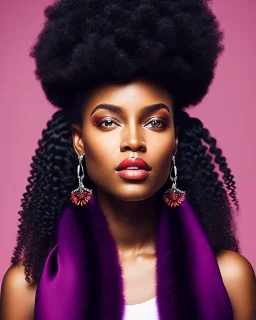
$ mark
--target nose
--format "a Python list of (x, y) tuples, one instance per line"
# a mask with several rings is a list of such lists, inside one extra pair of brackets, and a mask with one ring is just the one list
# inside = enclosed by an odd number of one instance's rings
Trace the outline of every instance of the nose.
[(138, 126), (133, 121), (131, 124), (126, 126), (123, 131), (122, 134), (122, 139), (120, 147), (121, 152), (123, 152), (127, 150), (130, 150), (134, 152), (139, 151), (146, 151), (146, 144), (143, 138), (143, 128)]

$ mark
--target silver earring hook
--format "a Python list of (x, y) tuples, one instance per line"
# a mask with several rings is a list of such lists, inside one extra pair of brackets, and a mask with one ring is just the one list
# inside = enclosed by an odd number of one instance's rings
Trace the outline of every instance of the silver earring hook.
[(83, 180), (85, 176), (84, 173), (84, 169), (82, 164), (83, 158), (85, 154), (78, 156), (79, 162), (79, 164), (77, 168), (77, 172), (79, 181), (79, 186), (83, 186), (82, 180)]
[[(175, 156), (172, 157), (173, 165), (171, 168), (170, 173), (170, 179), (173, 183), (173, 185), (171, 186), (176, 187), (177, 177), (177, 168), (175, 164)], [(174, 177), (171, 176), (173, 170), (174, 172)]]

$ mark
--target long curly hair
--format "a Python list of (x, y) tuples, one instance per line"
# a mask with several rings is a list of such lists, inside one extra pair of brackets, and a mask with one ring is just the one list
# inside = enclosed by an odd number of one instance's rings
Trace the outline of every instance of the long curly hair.
[[(98, 85), (113, 82), (125, 83), (141, 76), (160, 84), (172, 95), (175, 106), (175, 125), (179, 126), (179, 141), (176, 159), (178, 170), (178, 186), (186, 192), (189, 199), (195, 208), (214, 252), (225, 248), (239, 252), (239, 242), (236, 236), (235, 214), (239, 209), (234, 178), (224, 156), (216, 141), (198, 118), (190, 117), (185, 109), (197, 105), (207, 93), (213, 78), (218, 58), (224, 49), (223, 40), (224, 35), (215, 16), (211, 10), (207, 0), (165, 0), (161, 1), (153, 0), (60, 0), (45, 8), (45, 24), (30, 52), (36, 63), (35, 73), (48, 100), (61, 110), (56, 111), (44, 130), (32, 160), (30, 175), (22, 201), (18, 228), (17, 243), (10, 262), (15, 265), (22, 262), (25, 267), (26, 280), (39, 281), (47, 255), (56, 242), (56, 228), (59, 215), (69, 203), (70, 193), (77, 185), (76, 171), (77, 165), (77, 157), (73, 148), (71, 124), (81, 122), (81, 112), (87, 93)], [(85, 185), (94, 190), (95, 186), (86, 174)], [(162, 188), (165, 190), (170, 187), (168, 179)]]

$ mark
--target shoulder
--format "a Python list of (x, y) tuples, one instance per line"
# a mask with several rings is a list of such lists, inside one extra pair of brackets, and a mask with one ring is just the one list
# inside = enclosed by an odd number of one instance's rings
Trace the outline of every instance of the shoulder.
[(1, 291), (0, 308), (1, 312), (0, 314), (0, 318), (7, 319), (33, 319), (33, 314), (36, 288), (35, 284), (32, 280), (29, 284), (25, 279), (24, 267), (21, 263), (18, 265), (9, 267), (5, 274), (2, 282)]
[(255, 274), (253, 268), (248, 260), (242, 255), (234, 251), (230, 250), (225, 250), (223, 249), (217, 256), (218, 263), (223, 281), (229, 296), (233, 308), (234, 316), (234, 320), (251, 320), (256, 319), (256, 281)]
[(25, 279), (25, 269), (24, 265), (21, 262), (17, 265), (13, 265), (9, 267), (4, 276), (2, 286), (6, 285), (7, 284), (10, 286), (15, 285), (16, 289), (18, 285), (18, 287), (22, 287), (26, 288), (30, 290), (31, 289), (35, 286), (35, 283), (32, 278), (30, 278), (30, 282), (27, 282)]

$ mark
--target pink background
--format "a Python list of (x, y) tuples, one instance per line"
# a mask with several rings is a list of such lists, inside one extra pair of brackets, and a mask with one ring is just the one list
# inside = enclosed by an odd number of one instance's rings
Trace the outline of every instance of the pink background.
[[(2, 148), (0, 162), (1, 189), (0, 228), (0, 285), (5, 272), (10, 265), (10, 259), (15, 245), (18, 222), (18, 212), (20, 208), (21, 198), (26, 186), (30, 168), (31, 159), (42, 131), (47, 121), (55, 110), (46, 100), (38, 82), (36, 82), (33, 72), (34, 67), (33, 62), (29, 57), (28, 52), (43, 24), (43, 10), (50, 0), (0, 0), (0, 21), (1, 43), (0, 78), (1, 86), (0, 95), (1, 117), (0, 136)], [(256, 252), (255, 248), (256, 240), (255, 230), (256, 222), (256, 213), (253, 202), (255, 195), (255, 169), (252, 164), (255, 157), (255, 120), (256, 116), (255, 107), (255, 54), (255, 24), (253, 20), (256, 9), (256, 2), (252, 0), (233, 0), (231, 6), (229, 1), (213, 0), (213, 9), (220, 21), (225, 31), (225, 43), (226, 49), (218, 65), (216, 76), (209, 93), (201, 104), (191, 114), (200, 118), (218, 140), (236, 179), (241, 207), (241, 216), (237, 219), (238, 225), (238, 233), (241, 243), (242, 254), (247, 258), (256, 270)]]

